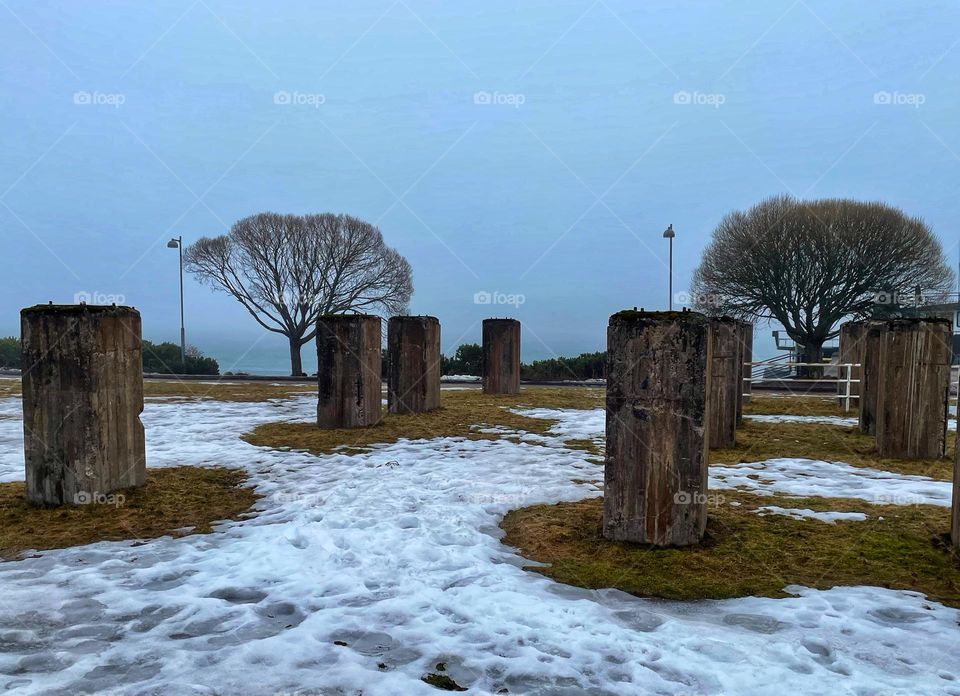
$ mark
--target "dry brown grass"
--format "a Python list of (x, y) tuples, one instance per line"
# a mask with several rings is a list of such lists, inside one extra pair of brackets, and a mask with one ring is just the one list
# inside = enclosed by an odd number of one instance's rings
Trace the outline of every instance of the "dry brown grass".
[(743, 414), (756, 415), (793, 415), (857, 417), (857, 401), (852, 401), (852, 407), (850, 412), (845, 413), (838, 403), (837, 399), (819, 395), (811, 396), (776, 395), (759, 393), (755, 393), (749, 402), (744, 402)]
[(21, 381), (20, 377), (0, 377), (0, 398), (15, 396), (19, 396), (21, 393)]
[(258, 496), (250, 488), (240, 487), (247, 478), (242, 470), (222, 468), (184, 467), (148, 469), (147, 483), (141, 488), (118, 491), (123, 497), (122, 504), (94, 504), (44, 508), (26, 504), (24, 482), (0, 483), (0, 559), (16, 559), (23, 551), (62, 548), (108, 540), (148, 539), (166, 535), (177, 536), (211, 532), (213, 522), (237, 518), (251, 508)]
[[(530, 507), (508, 513), (501, 525), (507, 534), (503, 542), (518, 549), (523, 556), (550, 566), (531, 568), (560, 582), (588, 588), (614, 587), (640, 596), (680, 599), (726, 598), (744, 596), (784, 597), (783, 587), (793, 584), (822, 589), (838, 586), (866, 585), (918, 591), (949, 606), (960, 607), (960, 556), (947, 545), (944, 533), (949, 527), (949, 510), (933, 506), (874, 506), (858, 500), (813, 498), (788, 499), (724, 490), (716, 492), (722, 504), (711, 507), (705, 543), (687, 549), (652, 549), (637, 545), (605, 541), (600, 535), (603, 502), (599, 499)], [(868, 520), (828, 524), (814, 520), (795, 520), (778, 515), (758, 516), (755, 508), (771, 504), (789, 508), (865, 512)]]
[[(280, 422), (261, 425), (243, 437), (250, 444), (268, 447), (288, 447), (305, 450), (315, 454), (326, 454), (338, 449), (359, 450), (374, 444), (386, 444), (402, 439), (427, 439), (441, 437), (461, 437), (476, 440), (493, 440), (501, 438), (503, 434), (479, 432), (478, 428), (496, 426), (533, 433), (545, 433), (552, 424), (550, 420), (526, 417), (512, 413), (507, 409), (530, 407), (589, 409), (603, 407), (604, 391), (600, 389), (531, 387), (523, 389), (519, 395), (486, 395), (478, 390), (441, 391), (441, 408), (428, 413), (409, 415), (386, 414), (381, 424), (367, 428), (322, 430), (312, 424)], [(569, 446), (590, 450), (592, 443), (571, 440)]]
[(233, 382), (208, 383), (196, 381), (156, 380), (144, 380), (144, 397), (180, 397), (194, 399), (205, 399), (241, 402), (258, 402), (317, 392), (317, 384), (307, 383)]
[(839, 461), (860, 467), (867, 467), (906, 474), (922, 475), (941, 480), (952, 480), (952, 456), (956, 433), (948, 433), (948, 451), (951, 456), (935, 460), (916, 460), (884, 459), (876, 455), (874, 437), (861, 434), (857, 427), (804, 423), (776, 423), (751, 421), (746, 418), (736, 432), (737, 443), (735, 448), (711, 450), (709, 457), (710, 464), (732, 464), (784, 457), (798, 457), (831, 461)]

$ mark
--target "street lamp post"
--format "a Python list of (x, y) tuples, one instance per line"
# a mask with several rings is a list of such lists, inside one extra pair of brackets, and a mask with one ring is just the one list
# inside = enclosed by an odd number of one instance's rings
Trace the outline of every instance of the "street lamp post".
[(183, 274), (182, 236), (176, 238), (172, 238), (167, 245), (168, 248), (174, 248), (178, 249), (179, 261), (180, 299), (180, 315), (181, 321), (180, 334), (181, 356), (181, 368), (185, 370), (185, 344), (184, 311)]
[(663, 238), (667, 238), (669, 241), (669, 274), (668, 289), (669, 295), (668, 306), (670, 311), (672, 311), (672, 302), (673, 298), (672, 285), (672, 254), (673, 240), (676, 236), (671, 223), (663, 233)]

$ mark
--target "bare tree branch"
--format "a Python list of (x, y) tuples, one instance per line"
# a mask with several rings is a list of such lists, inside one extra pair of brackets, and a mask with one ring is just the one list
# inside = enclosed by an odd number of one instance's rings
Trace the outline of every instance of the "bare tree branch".
[(800, 201), (787, 195), (766, 199), (749, 210), (731, 212), (719, 223), (694, 275), (693, 288), (698, 308), (716, 316), (724, 314), (754, 320), (771, 320), (780, 323), (795, 342), (803, 348), (806, 362), (819, 362), (823, 343), (837, 334), (839, 322), (846, 317), (864, 317), (872, 312), (876, 292), (912, 292), (918, 285), (926, 291), (943, 292), (951, 287), (955, 276), (947, 262), (940, 242), (921, 219), (907, 216), (900, 210), (881, 203), (835, 199)]
[(317, 318), (324, 314), (338, 314), (352, 311), (397, 313), (405, 310), (413, 291), (411, 266), (403, 256), (385, 244), (380, 229), (349, 215), (319, 214), (302, 216), (261, 213), (235, 222), (228, 234), (213, 238), (202, 238), (185, 250), (185, 267), (202, 281), (235, 297), (264, 329), (287, 336), (290, 345), (292, 373), (301, 375), (300, 348), (315, 337)]

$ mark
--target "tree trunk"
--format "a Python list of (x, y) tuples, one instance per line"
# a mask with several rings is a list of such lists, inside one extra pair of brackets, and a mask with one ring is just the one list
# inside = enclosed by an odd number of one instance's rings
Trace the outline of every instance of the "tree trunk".
[(305, 374), (302, 369), (301, 348), (301, 343), (298, 337), (288, 336), (291, 365), (291, 376), (297, 377), (306, 375)]
[[(805, 363), (822, 363), (823, 353), (823, 340), (807, 338), (805, 343), (800, 348), (800, 362)], [(799, 367), (798, 374), (801, 378), (818, 379), (822, 376), (822, 368), (816, 367)]]

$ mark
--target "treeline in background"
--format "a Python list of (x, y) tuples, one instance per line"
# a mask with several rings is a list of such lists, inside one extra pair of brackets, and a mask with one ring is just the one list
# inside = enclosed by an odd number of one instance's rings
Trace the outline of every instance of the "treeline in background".
[[(185, 363), (181, 361), (180, 346), (171, 342), (154, 343), (147, 340), (142, 340), (144, 373), (169, 374), (219, 375), (219, 363), (213, 358), (203, 356), (198, 349), (192, 346), (187, 346)], [(11, 369), (22, 369), (21, 340), (15, 337), (0, 338), (0, 368)]]
[[(145, 373), (164, 374), (216, 375), (220, 373), (217, 360), (203, 355), (197, 348), (188, 345), (185, 364), (181, 363), (180, 346), (171, 342), (154, 343), (143, 339), (143, 368)], [(546, 359), (521, 364), (521, 378), (525, 380), (537, 380), (550, 381), (602, 379), (606, 376), (604, 372), (605, 352), (582, 353), (578, 356)], [(453, 356), (441, 356), (442, 375), (482, 376), (482, 347), (476, 343), (459, 345)], [(21, 339), (14, 337), (0, 338), (0, 368), (21, 369)], [(383, 358), (384, 376), (386, 375), (386, 350)]]
[[(574, 357), (561, 357), (535, 361), (521, 364), (521, 379), (551, 381), (601, 379), (605, 378), (605, 352), (582, 353)], [(459, 375), (480, 376), (482, 372), (482, 347), (477, 344), (464, 344), (459, 346), (452, 357), (442, 356), (442, 374), (447, 375)]]

